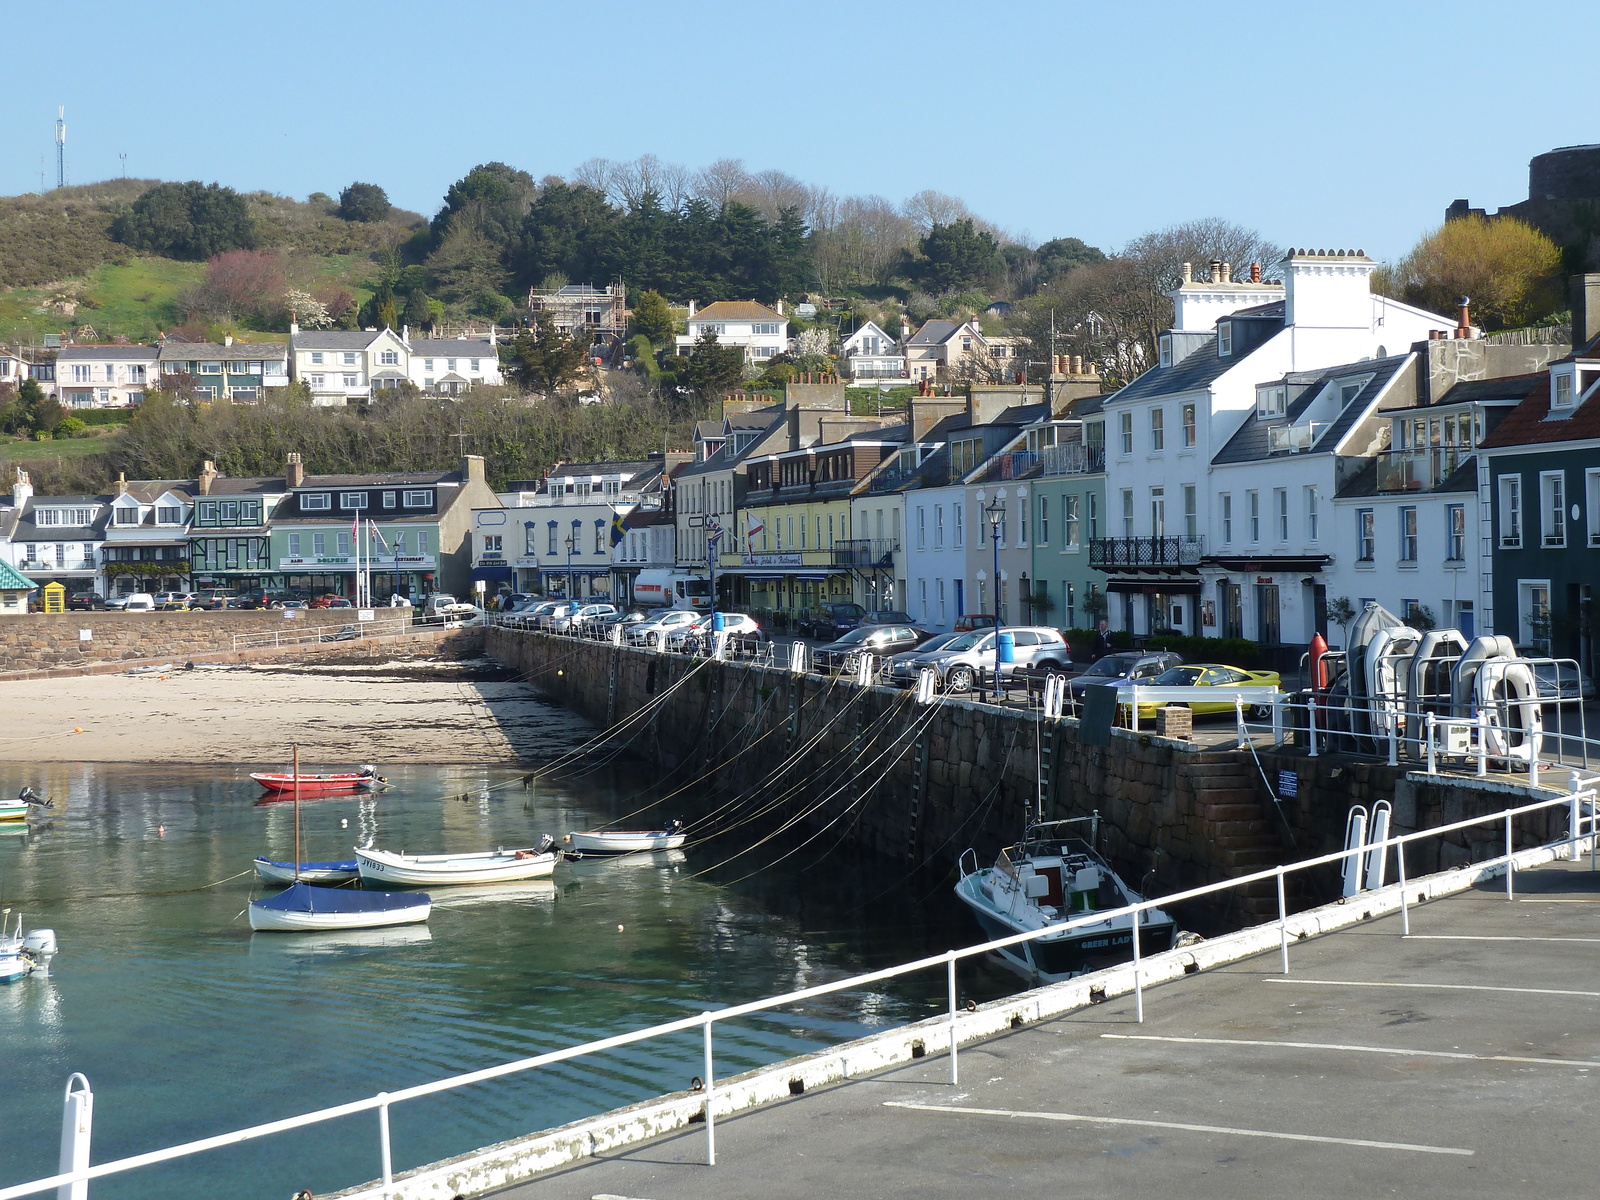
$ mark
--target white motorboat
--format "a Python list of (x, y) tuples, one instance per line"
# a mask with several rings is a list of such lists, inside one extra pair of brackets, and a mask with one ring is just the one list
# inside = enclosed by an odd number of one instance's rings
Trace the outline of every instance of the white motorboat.
[(356, 860), (304, 862), (297, 863), (276, 861), (259, 856), (253, 860), (256, 873), (263, 882), (286, 886), (298, 882), (314, 884), (332, 884), (352, 882), (360, 876)]
[(21, 914), (16, 914), (15, 923), (11, 923), (11, 909), (2, 909), (0, 913), (0, 983), (9, 983), (32, 974), (48, 977), (50, 961), (58, 950), (55, 932), (49, 929), (36, 929), (24, 935)]
[(374, 892), (342, 888), (315, 887), (304, 883), (297, 883), (270, 898), (250, 902), (249, 919), (252, 930), (260, 931), (312, 931), (372, 929), (427, 921), (431, 911), (431, 898), (425, 893)]
[(24, 787), (15, 799), (0, 800), (0, 821), (23, 821), (35, 809), (44, 809), (53, 807), (53, 801), (41, 796), (31, 787)]
[[(1143, 898), (1126, 885), (1087, 841), (1064, 835), (1061, 827), (1088, 821), (1097, 834), (1099, 817), (1029, 824), (1023, 840), (1001, 851), (994, 867), (978, 868), (975, 853), (970, 849), (963, 854), (956, 896), (971, 909), (984, 933), (992, 940), (1063, 924), (1140, 902)], [(995, 960), (1032, 983), (1052, 983), (1132, 960), (1134, 927), (1131, 913), (1079, 925), (991, 953)], [(1139, 915), (1140, 955), (1148, 956), (1172, 949), (1179, 934), (1174, 920), (1160, 909), (1148, 909)]]
[(374, 849), (356, 849), (359, 873), (364, 884), (369, 882), (390, 886), (446, 886), (512, 882), (551, 875), (559, 857), (548, 835), (533, 847), (505, 849), (463, 854), (410, 855)]
[(681, 822), (673, 819), (662, 830), (648, 831), (596, 830), (570, 832), (564, 836), (563, 842), (574, 856), (613, 856), (682, 849), (688, 837)]

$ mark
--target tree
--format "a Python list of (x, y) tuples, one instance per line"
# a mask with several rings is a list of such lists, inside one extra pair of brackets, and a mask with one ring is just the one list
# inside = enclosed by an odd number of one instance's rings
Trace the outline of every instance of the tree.
[(233, 189), (191, 181), (184, 183), (160, 183), (145, 192), (111, 224), (111, 237), (132, 247), (168, 257), (200, 261), (230, 250), (252, 248), (256, 243), (256, 235), (246, 200)]
[(413, 329), (419, 330), (431, 328), (433, 324), (433, 317), (428, 298), (422, 288), (415, 288), (408, 294), (404, 310), (403, 319), (404, 323)]
[(341, 192), (337, 214), (342, 220), (367, 223), (382, 221), (387, 218), (392, 208), (384, 189), (374, 184), (354, 182)]
[(547, 396), (583, 374), (587, 364), (587, 346), (579, 336), (558, 331), (550, 314), (546, 312), (537, 313), (533, 327), (519, 334), (510, 347), (510, 375), (520, 386)]
[(1526, 326), (1561, 307), (1560, 251), (1548, 237), (1523, 222), (1507, 217), (1490, 219), (1474, 216), (1448, 222), (1422, 239), (1392, 271), (1377, 280), (1379, 288), (1411, 304), (1439, 313), (1452, 313), (1462, 297), (1470, 297), (1473, 317), (1479, 325), (1490, 329)]
[(208, 262), (204, 281), (184, 297), (184, 305), (208, 320), (279, 319), (285, 305), (286, 282), (282, 256), (276, 251), (235, 250), (213, 256)]
[(694, 345), (693, 352), (679, 373), (681, 379), (692, 391), (702, 407), (731, 388), (743, 378), (744, 350), (738, 346), (721, 346), (714, 332), (708, 329)]
[(676, 333), (676, 321), (667, 302), (660, 292), (653, 289), (647, 289), (638, 296), (633, 306), (630, 324), (632, 333), (646, 337), (652, 346), (662, 348), (671, 346)]
[(523, 285), (532, 286), (550, 272), (559, 272), (578, 282), (596, 282), (604, 277), (617, 232), (618, 214), (608, 203), (603, 192), (583, 184), (557, 183), (546, 186), (523, 220), (514, 257), (514, 270)]
[(283, 301), (290, 316), (299, 327), (314, 330), (331, 328), (336, 321), (326, 304), (303, 290), (291, 288), (285, 291)]
[(473, 229), (497, 247), (505, 247), (511, 243), (539, 190), (538, 185), (528, 173), (498, 162), (476, 166), (447, 190), (444, 206), (431, 223), (435, 236), (441, 238), (449, 231)]
[(948, 224), (935, 224), (919, 243), (919, 256), (909, 262), (909, 274), (925, 289), (935, 294), (969, 287), (992, 278), (1003, 266), (997, 241), (989, 232), (978, 230), (971, 217), (961, 217)]

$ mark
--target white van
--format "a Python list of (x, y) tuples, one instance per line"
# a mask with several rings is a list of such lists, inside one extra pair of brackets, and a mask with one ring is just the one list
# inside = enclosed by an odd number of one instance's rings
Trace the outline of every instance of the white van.
[(153, 595), (146, 593), (136, 593), (128, 597), (124, 612), (152, 612), (156, 610), (156, 603)]

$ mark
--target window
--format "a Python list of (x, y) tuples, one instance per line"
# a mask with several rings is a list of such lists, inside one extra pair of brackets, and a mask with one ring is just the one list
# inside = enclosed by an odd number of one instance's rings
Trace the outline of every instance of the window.
[(408, 490), (403, 493), (402, 498), (403, 506), (409, 508), (426, 508), (432, 505), (432, 492), (428, 490)]
[(1038, 524), (1038, 544), (1042, 546), (1048, 545), (1049, 535), (1049, 504), (1048, 497), (1042, 495), (1039, 499)]
[(92, 381), (92, 366), (89, 364), (72, 364), (72, 379), (74, 383), (87, 383)]
[(1260, 543), (1261, 537), (1261, 517), (1259, 492), (1255, 490), (1248, 490), (1247, 495), (1249, 526), (1249, 539), (1252, 544)]
[(917, 506), (917, 547), (919, 551), (926, 549), (926, 514), (925, 507)]
[(1198, 536), (1197, 494), (1195, 485), (1186, 483), (1183, 487), (1184, 521), (1184, 536), (1190, 538)]
[(146, 367), (141, 364), (134, 364), (129, 367), (128, 378), (128, 382), (132, 384), (142, 384), (146, 382)]
[(318, 558), (326, 555), (326, 534), (321, 532), (316, 532), (312, 534), (312, 540), (313, 556)]
[(963, 544), (963, 505), (959, 502), (952, 505), (953, 535), (953, 544), (955, 548), (961, 548)]
[(1586, 471), (1585, 479), (1587, 519), (1587, 540), (1589, 548), (1600, 548), (1600, 469), (1592, 468)]
[(1019, 534), (1018, 545), (1024, 547), (1028, 545), (1029, 529), (1029, 508), (1025, 496), (1019, 496), (1017, 504), (1018, 510), (1018, 528)]
[(1417, 510), (1415, 506), (1402, 506), (1399, 510), (1399, 557), (1401, 562), (1414, 564), (1417, 560)]
[(1164, 451), (1164, 409), (1158, 406), (1151, 409), (1150, 417), (1150, 439), (1151, 451), (1157, 453)]
[(547, 554), (554, 555), (557, 553), (557, 523), (551, 520), (548, 524), (548, 539)]
[(1290, 521), (1288, 492), (1287, 488), (1279, 488), (1274, 490), (1274, 499), (1277, 529), (1277, 541), (1283, 544), (1289, 540), (1289, 525)]
[(1541, 545), (1546, 548), (1563, 548), (1566, 544), (1565, 526), (1566, 522), (1565, 476), (1563, 471), (1540, 472), (1541, 522)]
[(1518, 584), (1520, 607), (1520, 628), (1526, 629), (1528, 638), (1539, 653), (1548, 654), (1550, 650), (1550, 586), (1547, 580), (1532, 581), (1519, 579)]
[(1193, 448), (1196, 444), (1196, 404), (1188, 403), (1182, 406), (1181, 410), (1182, 432), (1182, 445), (1186, 448)]
[(357, 364), (357, 354), (354, 352), (344, 352), (342, 356), (342, 361), (343, 365), (353, 366)]
[(1358, 562), (1371, 563), (1375, 557), (1375, 510), (1368, 508), (1357, 510), (1358, 538)]
[(1098, 493), (1090, 492), (1086, 496), (1087, 508), (1087, 537), (1092, 540), (1099, 536), (1098, 512)]
[(424, 556), (428, 554), (429, 540), (429, 534), (425, 531), (417, 531), (416, 536), (417, 553)]
[(1129, 538), (1134, 537), (1134, 494), (1132, 489), (1123, 489), (1121, 493), (1122, 515), (1123, 536)]
[(1173, 348), (1171, 335), (1162, 335), (1159, 340), (1159, 357), (1160, 367), (1169, 368), (1173, 365)]
[(594, 525), (594, 554), (602, 555), (606, 552), (605, 539), (606, 528), (604, 520), (595, 520)]
[(1318, 541), (1320, 532), (1319, 507), (1319, 495), (1317, 487), (1313, 485), (1307, 485), (1304, 490), (1307, 541), (1314, 543)]
[(453, 372), (457, 370), (457, 359), (453, 358), (446, 359), (446, 367), (447, 371)]
[(1498, 478), (1499, 506), (1499, 546), (1504, 549), (1519, 549), (1522, 544), (1521, 495), (1521, 477), (1517, 475), (1503, 475)]
[(303, 511), (325, 511), (331, 509), (331, 493), (313, 493), (311, 494), (303, 494), (300, 498), (300, 506)]
[(297, 558), (301, 556), (301, 534), (297, 533), (290, 533), (287, 538), (288, 556), (293, 558)]
[(219, 361), (203, 361), (199, 363), (199, 375), (220, 375), (222, 372), (222, 363)]
[(1119, 429), (1121, 454), (1125, 456), (1131, 455), (1133, 451), (1133, 415), (1131, 411), (1124, 411), (1119, 414)]
[(481, 359), (470, 359), (470, 370), (474, 372), (481, 372)]
[(368, 495), (364, 492), (346, 492), (340, 494), (340, 509), (345, 510), (362, 510), (368, 507)]
[(380, 353), (379, 358), (380, 364), (388, 366), (398, 365), (399, 359), (398, 352), (393, 350), (385, 350)]
[(1453, 504), (1446, 507), (1447, 557), (1448, 562), (1463, 562), (1466, 537), (1465, 522), (1465, 505)]
[(1231, 321), (1218, 322), (1217, 328), (1218, 338), (1218, 357), (1231, 357), (1232, 349), (1232, 332)]
[(1575, 393), (1574, 374), (1571, 369), (1552, 372), (1551, 409), (1566, 409), (1572, 406)]
[(1232, 498), (1230, 493), (1221, 493), (1219, 497), (1219, 503), (1221, 518), (1222, 541), (1225, 546), (1233, 542), (1233, 521)]
[(351, 373), (346, 373), (342, 375), (342, 385), (347, 388), (351, 388), (359, 386), (359, 375)]
[(1150, 488), (1150, 500), (1151, 534), (1156, 538), (1165, 537), (1165, 504), (1164, 487), (1158, 486)]
[(944, 542), (944, 506), (940, 504), (934, 506), (934, 549), (942, 549)]
[(324, 356), (322, 352), (312, 352), (310, 356), (310, 360), (313, 365), (324, 365)]
[(349, 531), (340, 530), (336, 534), (336, 554), (341, 557), (348, 557), (351, 552), (351, 536)]
[(320, 388), (325, 386), (326, 378), (325, 374), (313, 374), (309, 376), (309, 384), (315, 388)]
[(1286, 409), (1286, 386), (1268, 386), (1257, 389), (1257, 415), (1261, 420), (1284, 416)]
[(484, 535), (484, 556), (502, 557), (503, 553), (503, 535)]
[(124, 506), (114, 509), (115, 524), (120, 526), (127, 525), (138, 525), (140, 518), (140, 509), (136, 506)]

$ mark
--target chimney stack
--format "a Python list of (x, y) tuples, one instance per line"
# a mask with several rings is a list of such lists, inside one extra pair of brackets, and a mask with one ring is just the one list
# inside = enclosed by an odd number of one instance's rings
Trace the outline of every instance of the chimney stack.
[(201, 470), (197, 478), (197, 489), (201, 495), (209, 495), (213, 484), (218, 475), (213, 461), (207, 460), (203, 462)]
[(1222, 262), (1218, 259), (1212, 259), (1209, 264), (1208, 282), (1214, 284), (1221, 282), (1221, 272)]
[(234, 337), (230, 334), (225, 334), (223, 343), (225, 347), (231, 347), (234, 343)]
[(126, 494), (127, 490), (127, 483), (125, 479), (125, 472), (119, 472), (119, 476), (114, 485), (114, 492), (116, 496), (121, 496)]
[(17, 509), (22, 509), (32, 497), (33, 489), (29, 472), (20, 467), (15, 469), (12, 502)]
[(298, 452), (292, 452), (287, 455), (285, 476), (287, 487), (293, 489), (304, 485), (305, 473), (302, 457)]
[(1221, 265), (1221, 283), (1232, 283), (1231, 276), (1231, 264), (1225, 260)]
[(687, 315), (689, 319), (693, 319), (696, 314), (697, 306), (695, 299), (689, 299), (687, 302)]
[(1472, 337), (1472, 329), (1470, 315), (1470, 297), (1462, 296), (1458, 303), (1458, 323), (1455, 337), (1464, 339)]
[(1192, 264), (1188, 262), (1181, 263), (1181, 285), (1187, 285), (1193, 282), (1193, 277)]
[(1259, 284), (1261, 281), (1261, 267), (1259, 262), (1254, 262), (1250, 264), (1250, 270), (1249, 279), (1252, 284)]
[(464, 482), (471, 483), (484, 483), (486, 479), (485, 470), (485, 458), (480, 455), (464, 455), (461, 460), (460, 471)]

